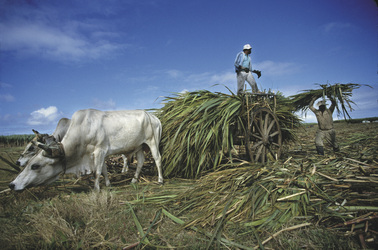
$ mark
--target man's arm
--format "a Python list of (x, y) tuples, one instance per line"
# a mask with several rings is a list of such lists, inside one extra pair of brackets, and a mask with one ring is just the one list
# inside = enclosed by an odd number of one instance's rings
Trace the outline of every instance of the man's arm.
[(329, 110), (333, 113), (336, 106), (336, 102), (334, 98), (330, 98), (331, 102), (331, 106), (330, 106)]
[(239, 68), (239, 67), (241, 64), (241, 53), (238, 53), (235, 60), (234, 64), (235, 68)]
[(315, 113), (317, 111), (313, 106), (314, 103), (317, 98), (315, 97), (314, 96), (309, 104), (309, 109)]

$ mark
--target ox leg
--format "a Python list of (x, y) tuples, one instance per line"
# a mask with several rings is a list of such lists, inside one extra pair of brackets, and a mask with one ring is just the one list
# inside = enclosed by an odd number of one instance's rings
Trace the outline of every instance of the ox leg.
[(102, 174), (104, 177), (106, 186), (109, 187), (110, 185), (110, 181), (108, 177), (107, 167), (105, 163), (104, 161), (102, 170)]
[(137, 161), (137, 167), (133, 180), (132, 178), (132, 183), (136, 183), (138, 180), (139, 175), (141, 170), (144, 163), (145, 158), (143, 150), (142, 149), (140, 150), (136, 153)]
[(99, 192), (100, 189), (99, 180), (102, 173), (106, 172), (106, 175), (104, 175), (105, 179), (105, 180), (109, 181), (107, 175), (107, 169), (104, 162), (105, 158), (105, 152), (102, 150), (96, 150), (94, 153), (94, 157), (95, 175), (96, 175), (95, 178), (94, 190), (98, 192)]
[(129, 156), (127, 157), (123, 154), (122, 153), (123, 162), (124, 162), (123, 166), (122, 173), (124, 173), (128, 172), (129, 169), (127, 161), (128, 157), (131, 159)]
[(163, 178), (161, 164), (161, 156), (159, 150), (155, 147), (150, 147), (151, 153), (155, 161), (156, 166), (158, 171), (158, 182), (161, 184), (163, 184)]

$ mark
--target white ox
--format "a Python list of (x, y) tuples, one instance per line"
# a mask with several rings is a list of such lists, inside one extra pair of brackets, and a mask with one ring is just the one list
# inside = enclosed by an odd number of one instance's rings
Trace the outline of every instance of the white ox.
[[(19, 158), (16, 162), (17, 166), (24, 167), (31, 158), (42, 149), (35, 145), (36, 142), (42, 142), (46, 143), (46, 141), (51, 140), (51, 138), (55, 139), (57, 142), (61, 142), (67, 131), (69, 127), (70, 123), (70, 119), (66, 118), (61, 118), (58, 123), (56, 128), (54, 132), (51, 136), (47, 134), (41, 134), (37, 131), (33, 130), (36, 136), (32, 141), (27, 144), (24, 150), (21, 154)], [(122, 173), (127, 173), (129, 168), (128, 165), (128, 159), (132, 160), (132, 154), (127, 157), (122, 153), (123, 165)], [(159, 126), (160, 122), (157, 118), (157, 122), (155, 125)]]
[(89, 109), (77, 111), (73, 116), (68, 130), (61, 143), (54, 141), (49, 145), (37, 143), (38, 147), (42, 148), (43, 150), (30, 159), (24, 169), (8, 186), (14, 190), (22, 190), (26, 188), (51, 183), (58, 179), (61, 173), (73, 173), (77, 175), (88, 174), (94, 172), (96, 176), (94, 187), (97, 192), (100, 188), (99, 183), (100, 174), (104, 175), (106, 186), (110, 185), (107, 173), (107, 168), (104, 161), (106, 156), (116, 154), (135, 154), (137, 159), (137, 169), (132, 182), (136, 182), (144, 162), (144, 155), (142, 147), (146, 145), (148, 146), (155, 161), (158, 171), (158, 179), (159, 183), (163, 183), (159, 145), (162, 131), (161, 124), (157, 117), (141, 110), (129, 111), (101, 111)]

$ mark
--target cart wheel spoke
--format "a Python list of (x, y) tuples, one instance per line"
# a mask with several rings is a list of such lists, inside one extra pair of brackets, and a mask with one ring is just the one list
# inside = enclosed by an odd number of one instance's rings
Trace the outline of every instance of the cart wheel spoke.
[(258, 134), (252, 134), (251, 136), (258, 139), (258, 140), (262, 140), (262, 136), (261, 136)]
[(255, 150), (258, 146), (262, 145), (262, 141), (260, 141), (256, 143), (250, 148), (253, 150)]
[(267, 132), (268, 132), (268, 128), (269, 118), (269, 114), (267, 113), (265, 114), (264, 123), (264, 131)]
[(272, 120), (267, 130), (267, 133), (271, 133), (270, 132), (275, 124), (276, 124), (274, 120)]
[(273, 137), (280, 134), (280, 131), (276, 131), (273, 133), (269, 135), (272, 137)]
[(267, 148), (269, 149), (269, 152), (272, 157), (274, 160), (278, 160), (278, 158), (276, 157), (278, 157), (276, 152), (273, 152), (271, 148), (272, 147)]
[(261, 111), (259, 114), (259, 118), (260, 128), (262, 132), (263, 130), (263, 118), (262, 120), (263, 116), (262, 118), (263, 115)]
[(260, 126), (261, 125), (261, 121), (259, 125), (257, 122), (253, 122), (252, 125), (253, 127), (255, 124), (255, 128), (257, 128), (259, 134), (262, 135), (263, 135), (263, 133)]

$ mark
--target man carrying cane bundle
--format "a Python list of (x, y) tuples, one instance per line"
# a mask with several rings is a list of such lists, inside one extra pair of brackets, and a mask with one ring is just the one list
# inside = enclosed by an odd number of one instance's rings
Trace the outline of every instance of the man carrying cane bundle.
[(332, 115), (334, 111), (336, 105), (336, 101), (332, 98), (330, 99), (332, 104), (328, 110), (325, 100), (322, 100), (317, 103), (319, 109), (314, 108), (313, 105), (317, 97), (313, 97), (309, 105), (309, 109), (315, 114), (318, 122), (318, 129), (316, 135), (315, 142), (317, 153), (324, 156), (324, 145), (323, 140), (324, 140), (333, 147), (334, 152), (339, 152), (339, 147), (336, 141), (336, 133), (333, 126), (333, 119)]

